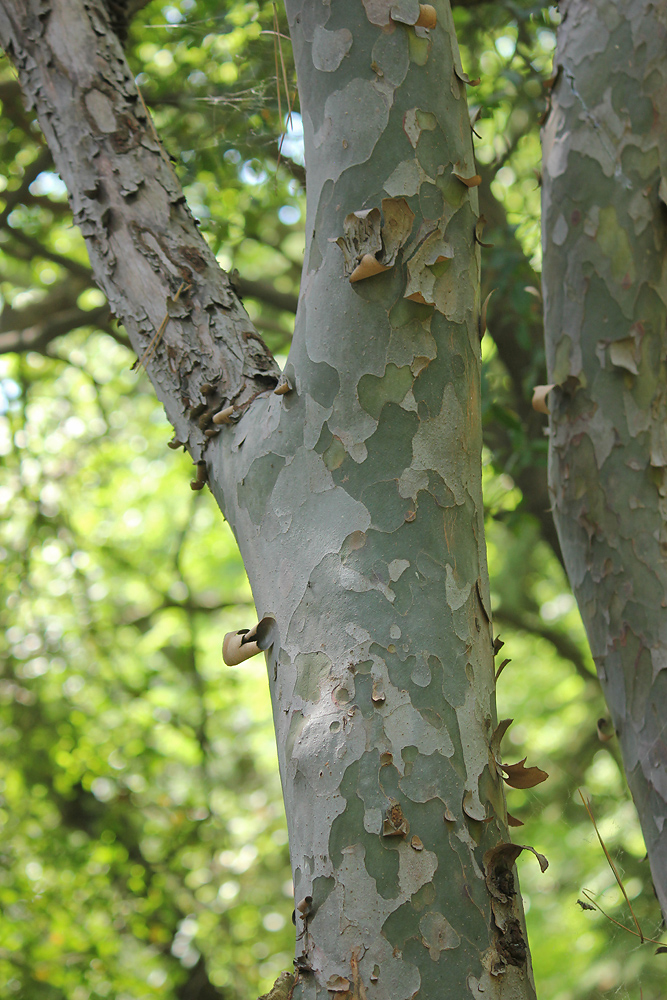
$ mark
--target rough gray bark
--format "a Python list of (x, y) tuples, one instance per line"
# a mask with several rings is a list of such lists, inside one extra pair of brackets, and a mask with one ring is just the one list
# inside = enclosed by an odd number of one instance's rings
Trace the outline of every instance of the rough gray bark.
[[(146, 356), (145, 364), (179, 440), (186, 443), (196, 461), (205, 455), (212, 411), (234, 404), (237, 418), (258, 392), (270, 390), (276, 383), (279, 371), (197, 228), (176, 177), (151, 128), (117, 37), (111, 30), (104, 3), (79, 0), (35, 0), (31, 3), (7, 2), (0, 5), (0, 43), (16, 65), (25, 97), (37, 113), (59, 173), (67, 185), (74, 219), (84, 235), (97, 283), (107, 296), (112, 311), (121, 317), (139, 358)], [(215, 385), (216, 392), (202, 397), (201, 385)]]
[(559, 29), (550, 115), (544, 128), (543, 203), (545, 318), (549, 381), (557, 386), (550, 394), (550, 485), (555, 519), (568, 572), (589, 637), (592, 653), (620, 742), (628, 781), (639, 813), (657, 894), (667, 918), (667, 531), (665, 520), (667, 513), (667, 274), (665, 270), (667, 178), (667, 2), (650, 0), (571, 0), (560, 5), (564, 18)]
[[(308, 170), (307, 244), (297, 326), (286, 372), (288, 393), (256, 392), (278, 376), (198, 235), (135, 100), (132, 82), (100, 3), (59, 0), (51, 5), (4, 0), (0, 8), (0, 33), (36, 106), (90, 248), (93, 268), (141, 353), (171, 300), (172, 317), (150, 371), (181, 440), (187, 439), (195, 457), (205, 444), (210, 486), (235, 531), (263, 621), (297, 903), (297, 996), (390, 1000), (424, 997), (527, 1000), (535, 995), (513, 865), (522, 848), (509, 845), (496, 716), (492, 634), (484, 543), (481, 479), (478, 214), (472, 148), (463, 81), (448, 3), (438, 2), (434, 28), (415, 26), (422, 10), (415, 0), (367, 0), (335, 5), (291, 1), (288, 6), (302, 100)], [(202, 383), (223, 374), (217, 405), (236, 400), (238, 419), (209, 440), (184, 412)]]

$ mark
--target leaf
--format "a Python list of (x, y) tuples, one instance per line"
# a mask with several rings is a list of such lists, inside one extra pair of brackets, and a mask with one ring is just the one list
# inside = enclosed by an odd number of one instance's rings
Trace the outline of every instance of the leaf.
[(524, 766), (526, 758), (524, 758), (516, 764), (509, 765), (501, 764), (500, 766), (506, 775), (504, 779), (507, 784), (512, 787), (522, 789), (527, 789), (545, 781), (548, 778), (548, 774), (535, 766), (527, 768)]

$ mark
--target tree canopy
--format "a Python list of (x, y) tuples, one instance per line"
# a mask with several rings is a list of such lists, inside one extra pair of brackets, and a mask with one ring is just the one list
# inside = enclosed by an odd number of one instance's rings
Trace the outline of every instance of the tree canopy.
[[(234, 542), (207, 491), (190, 492), (191, 462), (165, 449), (170, 433), (163, 411), (91, 276), (85, 249), (32, 111), (24, 109), (12, 67), (0, 64), (2, 203), (0, 214), (0, 404), (3, 671), (0, 687), (2, 865), (0, 869), (0, 972), (8, 995), (33, 999), (252, 997), (267, 989), (292, 959), (292, 894), (285, 827), (263, 663), (258, 659), (227, 669), (219, 656), (222, 633), (251, 623), (250, 593)], [(563, 572), (547, 499), (543, 421), (529, 406), (533, 385), (544, 381), (539, 280), (539, 120), (547, 101), (557, 10), (510, 0), (502, 3), (461, 3), (454, 11), (474, 116), (483, 215), (483, 296), (492, 291), (483, 346), (484, 488), (494, 619), (509, 661), (498, 681), (499, 716), (515, 719), (506, 739), (516, 756), (547, 770), (550, 779), (532, 790), (509, 789), (509, 811), (526, 825), (518, 837), (549, 857), (549, 871), (520, 862), (536, 982), (543, 995), (559, 1000), (662, 995), (663, 958), (610, 920), (634, 926), (577, 790), (590, 794), (597, 821), (647, 938), (659, 937), (660, 922), (642, 842), (575, 605)], [(289, 343), (301, 267), (304, 170), (293, 62), (282, 13), (271, 4), (182, 0), (148, 4), (128, 26), (127, 55), (167, 154), (212, 251), (237, 282), (251, 317), (275, 354), (283, 355)], [(586, 887), (608, 915), (576, 905)]]

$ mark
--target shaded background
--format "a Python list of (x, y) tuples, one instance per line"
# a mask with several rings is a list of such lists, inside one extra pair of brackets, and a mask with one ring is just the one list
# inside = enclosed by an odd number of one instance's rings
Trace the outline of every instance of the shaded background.
[[(90, 277), (85, 250), (38, 127), (22, 104), (12, 68), (0, 61), (0, 508), (0, 622), (0, 912), (0, 994), (25, 1000), (145, 1000), (251, 1000), (293, 961), (292, 895), (286, 833), (263, 659), (227, 669), (221, 661), (221, 635), (255, 621), (250, 593), (236, 546), (208, 491), (190, 492), (191, 460), (166, 448), (171, 432), (145, 375), (130, 371), (135, 358)], [(585, 912), (576, 904), (586, 886), (615, 921), (632, 923), (576, 789), (590, 793), (599, 824), (647, 936), (657, 936), (660, 922), (642, 839), (612, 740), (602, 744), (595, 729), (604, 707), (547, 508), (545, 421), (529, 407), (533, 384), (544, 381), (539, 280), (539, 119), (545, 109), (558, 14), (554, 8), (508, 1), (455, 6), (464, 70), (479, 83), (469, 88), (486, 220), (482, 295), (495, 288), (484, 342), (485, 497), (494, 618), (510, 661), (499, 681), (499, 716), (516, 719), (503, 745), (512, 763), (524, 756), (550, 773), (548, 782), (525, 792), (508, 789), (509, 809), (526, 824), (513, 837), (547, 855), (551, 865), (544, 876), (531, 856), (519, 862), (538, 989), (543, 1000), (659, 1000), (667, 960), (596, 912)], [(303, 251), (304, 178), (298, 112), (288, 121), (283, 69), (277, 106), (275, 13), (271, 4), (185, 0), (146, 5), (129, 28), (127, 54), (189, 202), (223, 267), (237, 268), (247, 310), (275, 353), (287, 354)], [(280, 41), (290, 105), (298, 110), (290, 45)]]

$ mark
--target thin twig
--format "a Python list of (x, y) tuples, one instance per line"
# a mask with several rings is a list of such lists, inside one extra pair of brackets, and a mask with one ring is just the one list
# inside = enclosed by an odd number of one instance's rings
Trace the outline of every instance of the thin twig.
[(591, 904), (596, 908), (609, 920), (615, 925), (633, 935), (639, 937), (642, 943), (648, 943), (660, 946), (664, 946), (664, 942), (653, 939), (647, 938), (620, 922), (604, 911), (594, 898), (592, 894), (589, 890), (582, 888), (582, 893)]
[[(170, 317), (168, 310), (145, 351), (134, 367), (136, 371), (140, 371), (142, 366), (145, 366), (146, 361), (150, 359), (157, 349), (161, 341)], [(189, 290), (192, 286), (183, 281), (177, 291), (172, 302), (177, 303), (182, 291)]]
[(579, 788), (579, 794), (583, 804), (594, 827), (597, 836), (606, 858), (619, 886), (627, 904), (634, 922), (637, 929), (637, 935), (642, 943), (645, 939), (642, 931), (620, 876), (617, 869), (601, 836), (591, 809), (589, 804), (584, 797)]
[[(278, 105), (278, 110), (281, 129), (282, 127), (282, 115), (280, 97), (280, 82), (278, 70), (278, 53), (279, 55), (288, 110), (288, 116), (287, 121), (290, 127), (292, 126), (292, 115), (285, 63), (283, 55), (281, 40), (282, 36), (279, 30), (278, 12), (276, 2), (273, 3), (274, 26), (274, 49), (276, 65), (276, 78)], [(278, 151), (278, 157), (276, 167), (276, 172), (280, 164), (283, 145), (286, 133), (286, 128), (281, 134)]]

